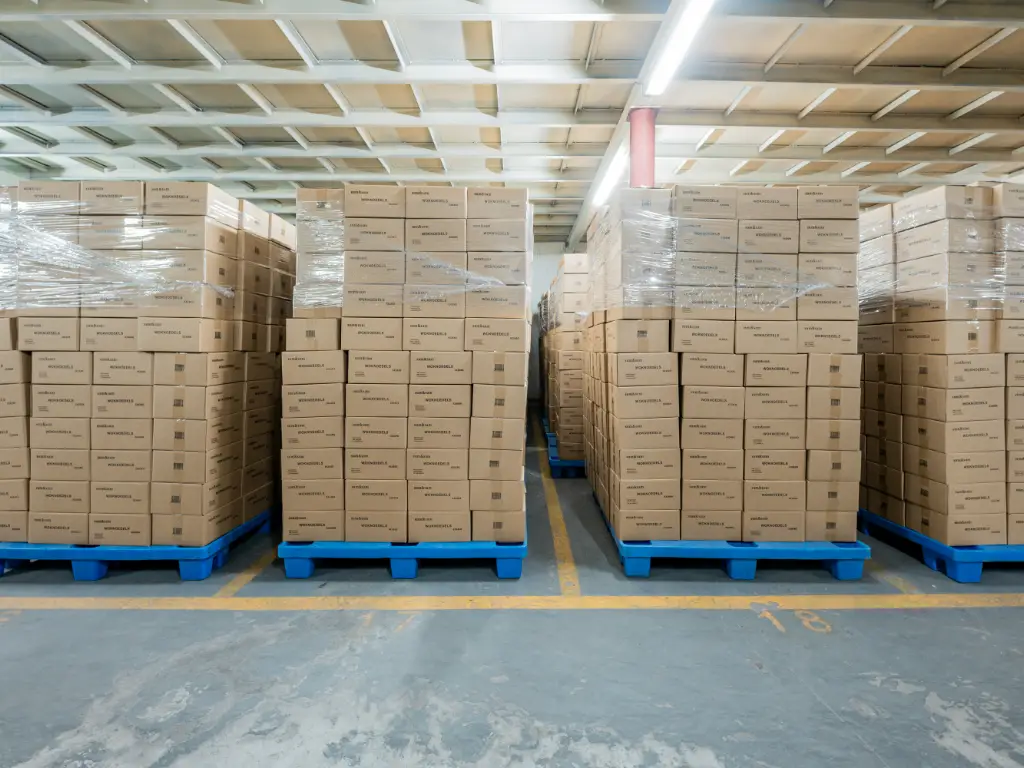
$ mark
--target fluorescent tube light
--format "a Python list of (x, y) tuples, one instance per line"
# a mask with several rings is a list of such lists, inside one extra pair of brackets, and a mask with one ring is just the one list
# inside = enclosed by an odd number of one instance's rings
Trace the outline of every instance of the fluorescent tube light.
[(644, 87), (645, 95), (660, 95), (664, 93), (714, 6), (716, 0), (689, 0), (685, 8), (675, 19), (672, 28), (664, 40), (660, 57), (653, 67)]
[(593, 200), (593, 206), (603, 206), (609, 198), (612, 192), (621, 180), (627, 166), (628, 156), (627, 148), (623, 145), (610, 162), (605, 173), (596, 189)]

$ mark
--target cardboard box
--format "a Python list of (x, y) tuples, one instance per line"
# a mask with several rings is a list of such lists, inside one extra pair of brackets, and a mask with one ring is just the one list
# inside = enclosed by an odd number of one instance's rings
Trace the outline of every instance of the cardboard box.
[(469, 418), (447, 418), (415, 417), (408, 420), (408, 446), (414, 448), (429, 448), (468, 449), (470, 422)]
[(150, 515), (150, 482), (108, 481), (101, 482), (93, 481), (88, 484), (89, 502), (88, 506), (93, 514), (112, 515)]
[(806, 445), (806, 423), (804, 419), (766, 419), (756, 418), (748, 416), (744, 423), (744, 436), (743, 447), (747, 449), (770, 449), (793, 450), (804, 449)]
[[(738, 253), (743, 254), (797, 254), (801, 249), (801, 223), (796, 221), (740, 220), (738, 230)], [(814, 250), (806, 247), (802, 250)]]
[[(799, 354), (749, 354), (745, 357), (745, 375), (741, 382), (749, 387), (802, 387), (806, 385), (808, 364), (807, 355)], [(740, 360), (744, 358), (737, 355)]]
[[(903, 353), (930, 354), (970, 354), (994, 352), (999, 351), (997, 340), (996, 321), (937, 321), (921, 323), (899, 323), (894, 326), (895, 351)], [(1002, 332), (1012, 339), (1015, 321), (998, 321)]]
[(237, 412), (206, 420), (159, 418), (153, 420), (153, 442), (152, 446), (154, 450), (192, 451), (202, 451), (227, 445), (243, 440), (243, 414)]
[[(740, 355), (728, 354), (684, 353), (681, 360), (679, 381), (684, 385), (719, 386), (743, 386), (744, 358)], [(644, 356), (656, 359), (646, 364), (641, 371), (652, 369), (661, 378), (668, 378), (675, 366), (669, 364), (670, 358), (674, 363), (675, 353), (662, 356)], [(637, 383), (643, 384), (647, 383), (643, 377)], [(618, 362), (618, 368), (622, 368), (622, 362)], [(627, 356), (619, 356), (620, 361)]]
[(610, 411), (614, 416), (625, 419), (670, 418), (679, 414), (679, 389), (675, 386), (660, 386), (658, 387), (611, 387), (609, 391), (610, 395)]
[(811, 286), (816, 285), (842, 287), (852, 287), (858, 285), (858, 265), (856, 253), (827, 254), (815, 253), (799, 253), (798, 258), (798, 276), (800, 284)]
[(687, 385), (682, 388), (682, 414), (684, 418), (719, 419), (740, 419), (744, 417), (744, 403), (745, 395), (743, 387), (712, 387)]
[(226, 226), (237, 229), (240, 223), (238, 200), (212, 184), (196, 182), (145, 182), (145, 213), (177, 216), (200, 217), (209, 217), (222, 222)]
[(300, 449), (286, 448), (281, 454), (282, 478), (298, 480), (337, 479), (342, 479), (343, 451), (339, 448), (313, 449), (298, 448)]
[(1004, 449), (1006, 444), (1005, 421), (1000, 419), (988, 421), (964, 422), (943, 422), (910, 416), (904, 416), (903, 441), (942, 453), (959, 453), (996, 451)]
[(713, 450), (684, 448), (682, 452), (682, 478), (689, 480), (743, 480), (743, 452), (739, 450)]
[(77, 351), (79, 347), (79, 319), (75, 317), (17, 317), (17, 344), (19, 350), (30, 351)]
[(215, 510), (202, 515), (161, 514), (152, 516), (153, 538), (153, 545), (203, 546), (214, 541), (240, 525), (244, 520), (242, 499), (237, 499)]
[(138, 319), (138, 346), (140, 350), (162, 352), (224, 352), (232, 350), (233, 336), (231, 321), (194, 318), (154, 318), (148, 317)]
[[(640, 448), (658, 449), (665, 448), (676, 448), (680, 446), (680, 423), (678, 418), (641, 419), (633, 419), (610, 417), (610, 433), (612, 442), (621, 449)], [(484, 447), (475, 445), (471, 443), (471, 448)]]
[(771, 321), (763, 322), (745, 321), (736, 323), (735, 351), (739, 353), (795, 353), (799, 349), (807, 350), (803, 347), (799, 347), (797, 338), (798, 323), (789, 321)]
[(407, 193), (405, 188), (386, 185), (360, 184), (345, 183), (344, 192), (344, 212), (346, 217), (374, 217), (403, 219), (407, 214)]
[[(851, 420), (859, 418), (860, 412), (860, 391), (854, 388), (832, 387), (808, 387), (806, 413), (808, 419)], [(898, 390), (899, 385), (884, 385), (888, 388)]]
[[(674, 385), (680, 381), (678, 358), (676, 353), (635, 353), (613, 354), (608, 356), (608, 382), (616, 386), (655, 386)], [(694, 378), (705, 376), (709, 378), (727, 378), (732, 370), (734, 361), (712, 359), (727, 356), (693, 355), (689, 363), (690, 376)], [(564, 361), (566, 355), (580, 355), (584, 353), (562, 352), (559, 361)], [(687, 364), (687, 356), (684, 355), (684, 368)]]
[(143, 182), (127, 181), (82, 181), (80, 191), (80, 213), (91, 215), (119, 215), (138, 216), (143, 213)]
[(802, 320), (797, 322), (797, 348), (799, 352), (822, 353), (832, 353), (848, 355), (857, 354), (859, 340), (857, 323), (852, 321), (825, 320), (806, 321)]
[(758, 387), (745, 387), (745, 403), (743, 413), (744, 418), (751, 419), (803, 419), (807, 412), (807, 390), (802, 387)]
[(678, 251), (693, 252), (728, 253), (736, 253), (738, 244), (738, 222), (730, 219), (696, 218), (681, 217), (676, 219), (676, 247)]
[(92, 418), (90, 422), (90, 448), (104, 450), (151, 450), (153, 445), (153, 419), (113, 418)]
[[(0, 385), (9, 384), (23, 384), (31, 381), (32, 357), (28, 354), (11, 350), (11, 351), (0, 352)], [(42, 357), (48, 353), (36, 353)]]
[[(324, 351), (337, 350), (340, 346), (339, 321), (335, 319), (287, 319), (286, 324), (286, 348), (290, 351)], [(366, 321), (357, 321), (364, 324)]]
[[(961, 484), (983, 482), (1014, 482), (1016, 478), (1007, 474), (1007, 452), (1001, 451), (946, 454), (917, 446), (905, 444), (902, 449), (905, 470), (929, 479), (948, 484)], [(1016, 451), (1009, 453), (1010, 463), (1015, 466), (1020, 462)]]
[(805, 535), (807, 541), (857, 542), (857, 510), (851, 511), (810, 511), (806, 513), (806, 522)]
[(492, 219), (471, 219), (467, 222), (465, 248), (452, 249), (479, 252), (520, 252), (532, 249), (532, 228), (526, 218)]
[(807, 510), (818, 512), (857, 512), (859, 482), (831, 481), (808, 481), (807, 486)]
[(798, 188), (798, 219), (851, 219), (856, 221), (860, 213), (860, 207), (858, 195), (859, 190), (858, 186), (802, 186)]
[(664, 479), (681, 478), (683, 470), (682, 456), (678, 447), (669, 449), (633, 449), (615, 450), (613, 457), (613, 470), (619, 477), (627, 479), (641, 478)]
[(59, 448), (82, 449), (87, 450), (90, 446), (90, 420), (86, 418), (50, 418), (31, 418), (30, 423), (30, 434), (28, 444), (38, 448)]
[(516, 511), (496, 511), (479, 510), (471, 512), (472, 526), (472, 537), (474, 541), (492, 541), (504, 543), (520, 543), (526, 541), (526, 515), (524, 510)]
[[(32, 448), (31, 453), (31, 477), (35, 480), (90, 480), (90, 459), (88, 450), (60, 449), (48, 449)], [(28, 448), (0, 450), (0, 479), (16, 479), (29, 476), (30, 461)]]
[(375, 512), (405, 512), (407, 508), (407, 480), (345, 480), (345, 486), (346, 492), (345, 503), (346, 510), (371, 510)]
[(89, 545), (88, 529), (89, 515), (78, 513), (34, 513), (30, 512), (28, 516), (28, 539), (29, 543), (84, 545)]
[(468, 451), (464, 449), (433, 449), (416, 448), (407, 450), (408, 478), (414, 479), (459, 480), (468, 478)]
[(797, 542), (805, 540), (805, 513), (801, 511), (781, 511), (759, 512), (744, 511), (743, 516), (743, 541), (774, 541)]
[(736, 218), (743, 219), (796, 220), (798, 216), (798, 194), (796, 188), (777, 187), (768, 189), (754, 188), (738, 188), (737, 194)]
[(806, 448), (814, 450), (835, 450), (844, 451), (857, 450), (859, 445), (860, 420), (817, 419), (808, 418), (806, 425)]
[(127, 352), (105, 351), (99, 352), (77, 354), (90, 354), (91, 359), (92, 383), (97, 384), (124, 385), (137, 385), (144, 386), (153, 384), (153, 354), (145, 352)]
[(405, 449), (408, 443), (408, 420), (404, 417), (395, 418), (391, 417), (367, 416), (347, 416), (345, 422), (345, 446), (352, 448), (372, 448)]
[(344, 509), (344, 481), (339, 479), (333, 480), (286, 480), (282, 482), (282, 505), (286, 514), (297, 510), (310, 511), (338, 511)]
[(90, 487), (89, 481), (29, 480), (29, 508), (32, 512), (51, 513), (65, 513), (88, 514), (90, 510)]
[(981, 514), (1006, 514), (1006, 483), (982, 483), (946, 484), (909, 473), (904, 476), (904, 494), (907, 501), (933, 511), (945, 514), (961, 514), (967, 512)]
[(683, 418), (681, 424), (681, 448), (698, 448), (710, 450), (741, 450), (743, 446), (743, 435), (744, 423), (742, 419), (717, 419)]
[[(472, 389), (472, 415), (477, 417), (498, 418), (524, 418), (526, 413), (527, 399), (527, 388), (521, 385), (511, 386), (477, 384)], [(455, 415), (446, 413), (437, 415)]]
[(487, 252), (468, 252), (466, 270), (475, 281), (482, 280), (492, 280), (505, 285), (528, 285), (531, 278), (531, 252), (514, 253), (510, 252), (499, 253)]
[(525, 485), (522, 479), (512, 481), (486, 480), (470, 480), (470, 508), (475, 511), (487, 511), (498, 512), (502, 511), (517, 512), (525, 509)]
[(628, 510), (618, 508), (613, 500), (611, 516), (613, 528), (617, 537), (625, 541), (659, 541), (679, 539), (679, 523), (680, 513), (676, 510)]
[[(405, 260), (404, 268), (405, 284), (463, 286), (459, 289), (454, 289), (446, 293), (455, 294), (464, 292), (467, 279), (467, 263), (468, 257), (466, 252), (426, 251), (418, 249), (407, 251), (404, 256)], [(438, 295), (443, 295), (446, 291), (437, 291)]]
[(362, 350), (349, 353), (349, 381), (356, 383), (406, 384), (410, 382), (410, 353), (406, 351), (379, 351)]
[(955, 390), (903, 385), (903, 414), (941, 421), (980, 421), (1006, 418), (1007, 414), (1006, 398), (1002, 388), (971, 388)]
[(347, 541), (407, 543), (408, 539), (408, 514), (404, 511), (387, 511), (375, 510), (371, 512), (345, 512), (345, 533)]
[[(159, 397), (158, 393), (161, 388), (145, 386), (94, 385), (92, 389), (90, 416), (95, 419), (151, 419), (157, 411), (155, 409)], [(159, 417), (173, 418), (178, 414), (158, 412)]]
[[(23, 510), (0, 511), (0, 542), (12, 542), (19, 543), (28, 541), (28, 525), (29, 513)], [(25, 504), (27, 510), (27, 494)]]
[(1000, 354), (935, 355), (915, 355), (905, 354), (902, 358), (902, 373), (903, 383), (909, 385), (948, 389), (992, 387), (1003, 387), (1007, 382), (1007, 356)]
[(808, 354), (808, 365), (807, 386), (812, 387), (846, 387), (855, 388), (860, 386), (862, 356), (853, 354)]
[(152, 481), (162, 483), (203, 483), (212, 482), (242, 469), (242, 443), (235, 443), (204, 452), (152, 451)]
[(669, 348), (669, 322), (665, 320), (618, 320), (605, 324), (605, 348), (607, 352), (624, 353), (648, 353), (667, 352)]
[[(31, 389), (32, 415), (37, 417), (64, 418), (88, 417), (92, 410), (92, 387), (88, 385), (32, 385)], [(1, 416), (24, 415), (27, 403), (26, 388), (22, 385), (3, 385), (0, 389), (3, 407), (0, 411)]]
[(409, 363), (406, 369), (408, 373), (407, 382), (437, 385), (443, 384), (456, 385), (468, 385), (472, 383), (473, 352), (460, 351), (462, 352), (413, 352), (400, 353), (407, 355)]
[(743, 508), (749, 512), (801, 511), (806, 508), (807, 500), (807, 490), (806, 483), (802, 480), (746, 480), (743, 484)]
[(743, 503), (743, 482), (736, 480), (729, 481), (699, 480), (683, 480), (682, 485), (682, 507), (687, 510), (716, 511), (735, 511), (741, 508)]
[(0, 418), (0, 448), (19, 448), (29, 445), (29, 420), (23, 416), (10, 417)]
[(462, 289), (456, 289), (446, 286), (405, 284), (402, 291), (402, 313), (404, 317), (425, 318), (439, 318), (458, 319), (466, 317), (466, 292)]
[(748, 480), (805, 480), (806, 459), (804, 451), (790, 450), (774, 450), (768, 451), (761, 450), (746, 450), (744, 460), (744, 478)]
[(237, 470), (207, 483), (154, 482), (150, 484), (150, 511), (154, 516), (171, 515), (184, 515), (189, 517), (208, 515), (238, 499), (241, 495), (241, 472)]
[(467, 188), (451, 188), (435, 186), (420, 186), (418, 187), (406, 187), (406, 208), (405, 217), (409, 219), (467, 219)]
[(465, 316), (470, 317), (524, 319), (529, 319), (531, 311), (529, 306), (530, 291), (527, 285), (506, 285), (504, 286), (492, 286), (472, 287), (465, 295)]
[(690, 352), (732, 354), (735, 349), (735, 333), (736, 323), (727, 321), (697, 320), (676, 319), (671, 322), (671, 352)]
[(153, 384), (161, 385), (210, 386), (233, 383), (245, 380), (245, 358), (242, 352), (220, 352), (204, 354), (182, 354), (160, 353), (153, 356)]
[(523, 448), (525, 441), (525, 419), (505, 419), (473, 417), (470, 421), (470, 449), (510, 450), (517, 451)]
[(526, 219), (528, 212), (528, 189), (522, 188), (469, 187), (468, 192), (468, 202), (467, 211), (469, 219)]
[(291, 542), (332, 541), (345, 541), (345, 536), (344, 524), (346, 515), (341, 510), (305, 511), (294, 511), (286, 508), (282, 514), (283, 534), (283, 540)]
[(525, 458), (525, 447), (515, 450), (475, 449), (469, 452), (469, 478), (473, 480), (497, 480), (508, 481), (515, 480), (522, 476)]
[(292, 419), (283, 419), (281, 425), (282, 445), (287, 448), (307, 447), (312, 448), (336, 448), (344, 446), (344, 420), (342, 416)]
[[(919, 518), (919, 530), (927, 536), (952, 546), (1000, 545), (1006, 542), (1006, 532), (1007, 516), (998, 514), (983, 514), (963, 513), (948, 515), (935, 512), (921, 507), (913, 513)], [(912, 513), (908, 510), (908, 518)]]
[(302, 418), (335, 417), (345, 416), (346, 411), (345, 384), (313, 384), (311, 385), (287, 385), (282, 387), (282, 414), (287, 418)]
[(403, 289), (402, 285), (353, 284), (345, 283), (343, 290), (343, 297), (342, 301), (346, 315), (357, 317), (388, 317), (395, 318), (402, 317), (403, 311)]
[(405, 247), (408, 251), (421, 252), (460, 252), (464, 255), (467, 250), (467, 221), (463, 218), (406, 218), (405, 223)]
[(153, 453), (149, 450), (98, 450), (94, 448), (90, 452), (90, 465), (89, 476), (92, 480), (105, 482), (112, 481), (145, 482), (149, 480), (152, 474), (152, 461)]
[(465, 334), (467, 321), (453, 318), (446, 319), (424, 318), (404, 318), (402, 322), (402, 347), (408, 350), (462, 352), (468, 343)]
[(714, 219), (737, 219), (737, 189), (730, 187), (706, 186), (675, 186), (673, 190), (672, 215), (679, 217), (692, 217)]
[(400, 285), (405, 282), (406, 274), (406, 254), (402, 252), (362, 251), (345, 251), (344, 258), (344, 284), (393, 284)]
[(680, 531), (680, 539), (686, 541), (741, 541), (741, 527), (742, 511), (690, 511), (681, 512)]
[(349, 479), (388, 480), (406, 480), (407, 472), (406, 451), (401, 449), (374, 449), (359, 448), (345, 450), (345, 477)]
[(807, 481), (825, 481), (829, 482), (848, 481), (854, 482), (860, 480), (861, 468), (861, 451), (830, 451), (808, 450), (807, 455)]
[[(405, 250), (405, 221), (398, 218), (388, 218), (354, 217), (346, 212), (344, 230), (344, 238), (346, 246), (358, 251), (389, 251), (396, 252)], [(463, 248), (455, 250), (466, 250)]]
[(414, 516), (427, 517), (419, 514), (423, 512), (464, 513), (468, 522), (469, 508), (469, 480), (410, 480), (408, 486), (410, 513), (410, 525), (413, 524)]
[(396, 384), (349, 384), (346, 389), (346, 408), (348, 415), (362, 417), (368, 416), (405, 417), (409, 416), (409, 386)]
[(816, 219), (800, 220), (800, 238), (799, 243), (801, 251), (824, 254), (847, 253), (854, 254), (858, 253), (860, 243), (859, 222), (856, 218), (850, 219)]
[(92, 384), (92, 354), (88, 352), (40, 352), (31, 354), (31, 365), (32, 369), (31, 378), (32, 382), (42, 384)]
[(468, 350), (490, 352), (529, 352), (531, 339), (530, 323), (526, 320), (470, 318), (465, 320), (464, 348)]
[(235, 227), (213, 217), (178, 215), (157, 216), (147, 215), (142, 218), (141, 228), (144, 233), (141, 244), (147, 250), (204, 250), (228, 256), (235, 256), (238, 248), (238, 233)]

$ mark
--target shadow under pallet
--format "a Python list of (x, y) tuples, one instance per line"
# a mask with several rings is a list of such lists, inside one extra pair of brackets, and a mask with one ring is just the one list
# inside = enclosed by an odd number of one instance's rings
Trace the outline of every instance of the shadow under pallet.
[(980, 583), (984, 563), (1024, 563), (1024, 545), (999, 545), (951, 546), (861, 508), (858, 518), (860, 531), (867, 535), (874, 535), (873, 529), (878, 529), (920, 546), (924, 563), (933, 570), (944, 573), (947, 577), (959, 583)]
[(501, 579), (519, 579), (522, 575), (528, 545), (524, 543), (480, 542), (428, 542), (411, 544), (363, 542), (338, 542), (280, 543), (277, 554), (284, 562), (286, 576), (290, 578), (311, 578), (319, 561), (330, 560), (388, 560), (392, 579), (412, 579), (418, 577), (419, 560), (472, 560), (477, 559), (494, 560), (497, 577)]
[(545, 434), (549, 466), (551, 477), (555, 479), (584, 477), (586, 473), (585, 460), (566, 460), (559, 457), (556, 435), (550, 431), (548, 420), (544, 417), (542, 421)]
[(208, 579), (214, 570), (226, 565), (231, 546), (252, 532), (269, 533), (271, 510), (267, 510), (205, 546), (193, 547), (166, 545), (138, 546), (125, 546), (105, 545), (97, 546), (19, 543), (0, 543), (0, 575), (6, 571), (21, 568), (33, 561), (70, 561), (75, 581), (96, 581), (105, 577), (111, 564), (172, 561), (177, 562), (181, 580), (196, 581)]

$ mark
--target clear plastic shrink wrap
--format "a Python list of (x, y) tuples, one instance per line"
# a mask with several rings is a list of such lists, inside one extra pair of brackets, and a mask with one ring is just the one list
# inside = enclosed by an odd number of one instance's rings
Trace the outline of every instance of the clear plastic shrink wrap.
[[(0, 216), (0, 309), (30, 311), (45, 315), (49, 310), (82, 308), (123, 312), (126, 316), (174, 314), (184, 301), (218, 304), (207, 316), (230, 318), (233, 289), (239, 277), (234, 262), (237, 232), (230, 226), (209, 216), (92, 216), (80, 214), (89, 209), (79, 202), (56, 201), (45, 204), (20, 203)], [(223, 215), (238, 218), (238, 212), (225, 210)]]

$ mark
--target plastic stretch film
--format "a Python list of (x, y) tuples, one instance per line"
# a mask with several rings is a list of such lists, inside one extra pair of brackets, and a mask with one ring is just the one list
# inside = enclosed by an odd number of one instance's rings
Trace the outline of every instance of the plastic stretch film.
[(79, 203), (53, 203), (44, 215), (21, 211), (39, 209), (19, 203), (17, 211), (0, 216), (0, 307), (6, 310), (41, 310), (63, 308), (103, 308), (133, 315), (174, 316), (183, 303), (218, 304), (214, 317), (229, 316), (239, 268), (234, 259), (236, 230), (215, 220), (201, 217), (80, 216), (55, 211), (81, 208)]
[[(519, 251), (472, 250), (467, 244), (465, 219), (421, 219), (358, 217), (346, 216), (343, 189), (305, 190), (298, 200), (296, 220), (298, 241), (294, 305), (296, 317), (328, 317), (345, 315), (363, 317), (465, 317), (468, 311), (482, 317), (508, 317), (513, 310), (516, 317), (529, 317), (532, 252), (532, 219), (527, 213), (519, 223), (524, 235)], [(450, 223), (454, 229), (462, 228), (456, 249), (447, 251), (445, 243), (435, 250), (411, 248), (407, 228), (422, 222)]]

